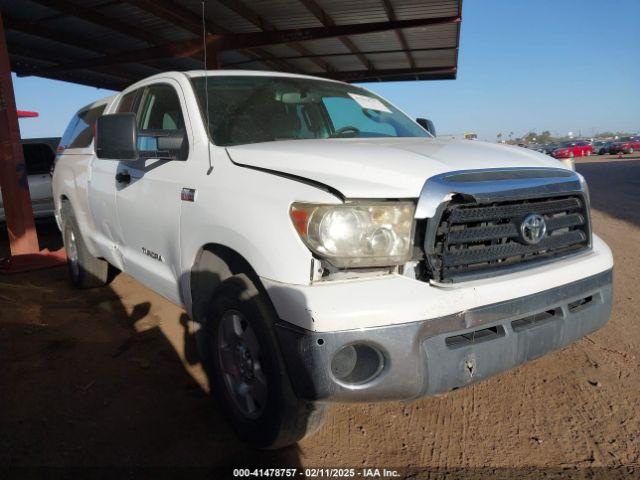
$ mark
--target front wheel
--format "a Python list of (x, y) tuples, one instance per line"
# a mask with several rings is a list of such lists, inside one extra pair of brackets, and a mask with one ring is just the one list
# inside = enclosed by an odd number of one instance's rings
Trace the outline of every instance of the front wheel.
[(239, 436), (248, 443), (260, 448), (276, 449), (290, 445), (315, 431), (322, 425), (326, 407), (301, 400), (296, 395), (290, 382), (274, 331), (276, 317), (269, 303), (245, 274), (239, 274), (224, 281), (216, 291), (208, 311), (204, 326), (201, 330), (202, 339), (199, 343), (202, 350), (203, 363), (211, 381), (213, 395)]

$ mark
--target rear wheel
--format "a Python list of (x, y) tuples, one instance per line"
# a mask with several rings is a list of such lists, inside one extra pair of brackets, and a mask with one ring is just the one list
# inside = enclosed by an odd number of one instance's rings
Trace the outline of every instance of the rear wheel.
[(79, 288), (92, 288), (102, 286), (107, 283), (109, 271), (109, 264), (104, 260), (94, 257), (88, 250), (81, 236), (75, 216), (69, 203), (66, 201), (62, 208), (62, 226), (63, 240), (67, 256), (67, 261), (70, 281), (75, 286)]
[(204, 338), (199, 343), (202, 349), (203, 363), (212, 382), (212, 394), (238, 434), (244, 441), (260, 448), (276, 449), (290, 445), (313, 433), (321, 426), (325, 413), (325, 407), (302, 400), (297, 397), (288, 377), (286, 367), (282, 358), (274, 329), (276, 317), (270, 305), (246, 275), (238, 274), (224, 281), (216, 291), (207, 313), (204, 328), (200, 330)]

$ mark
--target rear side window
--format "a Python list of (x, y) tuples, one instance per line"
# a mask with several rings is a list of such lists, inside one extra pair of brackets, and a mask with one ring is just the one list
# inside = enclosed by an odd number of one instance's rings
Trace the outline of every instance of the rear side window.
[(55, 156), (54, 152), (49, 144), (41, 143), (32, 143), (30, 144), (23, 144), (23, 153), (27, 172), (29, 175), (49, 173), (53, 164)]
[(101, 106), (78, 112), (72, 119), (64, 133), (61, 139), (60, 144), (61, 149), (80, 148), (87, 148), (91, 143), (94, 136), (94, 126), (97, 119), (104, 111), (106, 105), (99, 105)]

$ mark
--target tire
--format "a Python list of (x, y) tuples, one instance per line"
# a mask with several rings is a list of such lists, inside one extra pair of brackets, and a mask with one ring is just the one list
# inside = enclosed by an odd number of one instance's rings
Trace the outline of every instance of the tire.
[(326, 406), (304, 401), (297, 397), (290, 382), (279, 347), (274, 327), (277, 318), (270, 304), (245, 274), (238, 274), (222, 282), (216, 291), (208, 309), (204, 326), (199, 330), (204, 338), (199, 342), (203, 364), (211, 382), (213, 397), (241, 439), (257, 448), (274, 449), (286, 447), (315, 432), (322, 424), (326, 411)]
[(79, 230), (76, 218), (69, 203), (65, 202), (62, 207), (62, 229), (64, 245), (67, 255), (67, 262), (70, 280), (73, 285), (79, 288), (93, 288), (105, 285), (107, 283), (109, 274), (109, 264), (104, 260), (94, 257), (87, 249)]

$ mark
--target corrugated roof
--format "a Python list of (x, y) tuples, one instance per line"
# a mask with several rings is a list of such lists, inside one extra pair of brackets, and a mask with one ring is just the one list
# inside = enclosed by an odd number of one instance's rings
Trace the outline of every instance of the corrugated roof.
[[(206, 0), (205, 5), (205, 20), (208, 36), (209, 68), (217, 61), (219, 68), (233, 68), (275, 70), (305, 73), (350, 81), (377, 81), (423, 79), (451, 79), (456, 77), (462, 0)], [(12, 68), (18, 75), (36, 75), (118, 90), (135, 81), (163, 70), (187, 70), (202, 67), (202, 35), (201, 0), (0, 0), (0, 4)]]

